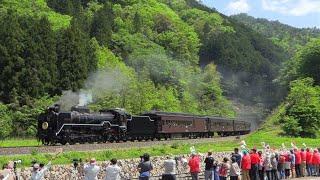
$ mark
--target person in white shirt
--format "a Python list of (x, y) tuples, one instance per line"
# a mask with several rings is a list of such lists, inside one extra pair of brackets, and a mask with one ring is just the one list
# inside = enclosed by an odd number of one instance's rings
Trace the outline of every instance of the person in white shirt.
[(40, 180), (44, 179), (45, 172), (48, 171), (51, 166), (51, 160), (47, 165), (41, 168), (39, 164), (37, 164), (37, 163), (33, 165), (32, 175), (31, 176), (31, 180)]
[(5, 168), (3, 170), (2, 175), (4, 176), (3, 179), (4, 180), (16, 180), (15, 170), (14, 167), (14, 163), (13, 161), (9, 161), (5, 166), (4, 164)]
[(98, 180), (98, 177), (97, 176), (100, 170), (100, 167), (96, 165), (96, 160), (93, 158), (91, 159), (89, 164), (85, 164), (84, 167), (84, 173), (85, 175), (84, 179), (87, 180)]
[(162, 179), (165, 180), (175, 180), (176, 178), (176, 162), (172, 157), (171, 155), (168, 155), (166, 160), (165, 160), (163, 165), (164, 169), (164, 174), (162, 175)]
[(117, 164), (117, 159), (113, 158), (112, 160), (111, 158), (110, 164), (107, 166), (106, 171), (106, 176), (105, 180), (119, 180), (121, 179), (120, 175), (121, 169)]

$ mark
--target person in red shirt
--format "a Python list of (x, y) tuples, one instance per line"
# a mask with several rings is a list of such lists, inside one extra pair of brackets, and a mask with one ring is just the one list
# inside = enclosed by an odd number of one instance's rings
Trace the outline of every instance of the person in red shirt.
[(294, 148), (295, 164), (295, 168), (296, 176), (297, 178), (301, 177), (301, 160), (302, 162), (301, 157), (301, 152), (296, 148)]
[(304, 177), (305, 176), (306, 168), (306, 152), (303, 147), (302, 149), (301, 147), (301, 153), (300, 151), (301, 157), (301, 176)]
[(320, 155), (317, 149), (314, 150), (312, 161), (313, 167), (313, 168), (315, 176), (319, 176), (319, 172), (320, 160)]
[(197, 156), (194, 152), (193, 154), (192, 152), (191, 157), (188, 163), (190, 169), (190, 173), (192, 178), (192, 180), (196, 180), (200, 179), (198, 177), (198, 175), (200, 171), (200, 160), (199, 156)]
[(242, 177), (242, 180), (250, 180), (250, 177), (249, 172), (251, 168), (251, 161), (250, 156), (249, 156), (247, 151), (243, 151), (243, 156), (241, 160)]
[(251, 167), (250, 174), (251, 180), (259, 180), (258, 170), (259, 168), (260, 158), (258, 154), (256, 149), (254, 149), (256, 148), (252, 149), (252, 153), (250, 155), (251, 163)]
[(306, 160), (307, 172), (308, 176), (312, 176), (312, 160), (313, 156), (312, 151), (311, 153), (309, 148), (307, 148), (306, 151)]
[(280, 179), (284, 179), (285, 177), (285, 155), (281, 153), (279, 157), (279, 163), (278, 161), (279, 167), (279, 171)]

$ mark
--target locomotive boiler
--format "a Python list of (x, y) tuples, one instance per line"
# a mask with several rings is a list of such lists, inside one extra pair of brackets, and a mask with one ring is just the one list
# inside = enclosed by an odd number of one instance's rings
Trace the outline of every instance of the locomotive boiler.
[(73, 106), (70, 112), (61, 112), (59, 105), (55, 105), (48, 108), (45, 113), (41, 114), (38, 119), (38, 131), (37, 135), (39, 140), (41, 140), (43, 144), (55, 144), (59, 143), (63, 145), (67, 143), (72, 144), (76, 143), (91, 142), (99, 142), (114, 141), (125, 140), (123, 139), (126, 135), (127, 129), (127, 117), (131, 117), (126, 112), (120, 109), (101, 110), (99, 113), (90, 113), (89, 109), (82, 107)]

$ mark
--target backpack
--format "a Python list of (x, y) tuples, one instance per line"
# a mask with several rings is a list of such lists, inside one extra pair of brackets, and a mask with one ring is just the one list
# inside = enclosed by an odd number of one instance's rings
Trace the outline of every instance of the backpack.
[(226, 177), (227, 175), (227, 168), (225, 164), (222, 164), (219, 170), (219, 175), (222, 176)]

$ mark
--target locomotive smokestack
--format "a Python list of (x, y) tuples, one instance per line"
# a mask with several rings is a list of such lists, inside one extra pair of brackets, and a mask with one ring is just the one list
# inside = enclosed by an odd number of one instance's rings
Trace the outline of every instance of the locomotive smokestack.
[(78, 106), (85, 106), (90, 103), (92, 102), (92, 96), (91, 92), (80, 92), (79, 95), (79, 101)]

